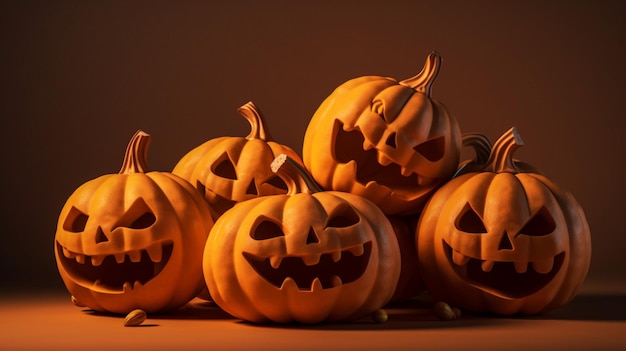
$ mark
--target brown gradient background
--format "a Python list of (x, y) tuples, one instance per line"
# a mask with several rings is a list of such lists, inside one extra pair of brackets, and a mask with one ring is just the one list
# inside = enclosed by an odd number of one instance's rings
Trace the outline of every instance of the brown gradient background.
[(82, 183), (104, 174), (118, 172), (127, 142), (138, 128), (154, 135), (148, 158), (151, 169), (169, 171), (185, 152), (209, 139), (225, 135), (246, 136), (250, 127), (235, 109), (251, 99), (264, 113), (274, 138), (300, 152), (307, 122), (321, 102), (338, 84), (361, 75), (381, 75), (404, 79), (418, 73), (429, 51), (439, 50), (444, 61), (432, 95), (457, 116), (463, 132), (482, 132), (493, 138), (515, 125), (526, 143), (516, 156), (543, 169), (547, 175), (571, 191), (584, 208), (592, 231), (593, 249), (592, 264), (585, 286), (624, 286), (626, 261), (624, 155), (626, 57), (625, 53), (626, 3), (617, 1), (388, 1), (3, 1), (0, 7), (0, 92), (2, 187), (0, 258), (2, 291), (60, 291), (64, 289), (56, 269), (52, 247), (58, 215), (68, 196)]

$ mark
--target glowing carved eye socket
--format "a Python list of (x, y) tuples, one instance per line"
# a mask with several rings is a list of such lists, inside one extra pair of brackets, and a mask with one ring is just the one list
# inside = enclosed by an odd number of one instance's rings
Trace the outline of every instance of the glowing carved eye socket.
[(329, 217), (326, 224), (326, 228), (344, 228), (352, 226), (360, 222), (360, 217), (350, 205), (344, 205), (337, 208)]
[(72, 206), (63, 224), (63, 229), (68, 232), (79, 233), (84, 231), (89, 216), (84, 213), (76, 208), (77, 207)]
[(542, 207), (540, 210), (535, 213), (519, 232), (519, 234), (527, 235), (532, 236), (541, 236), (551, 234), (556, 228), (556, 224), (552, 216), (546, 208)]
[(444, 156), (445, 146), (445, 138), (442, 136), (427, 141), (414, 147), (414, 150), (419, 153), (427, 159), (432, 162), (438, 161)]
[(477, 234), (483, 234), (488, 233), (481, 218), (468, 203), (458, 218), (456, 222), (456, 228), (461, 231), (468, 233)]
[(113, 228), (123, 227), (133, 229), (144, 229), (149, 227), (153, 225), (156, 221), (156, 217), (154, 214), (142, 198), (138, 198), (130, 207)]
[(281, 226), (274, 222), (266, 218), (262, 218), (258, 223), (254, 229), (250, 232), (250, 236), (256, 240), (265, 240), (273, 238), (278, 237), (284, 236)]
[(235, 166), (230, 159), (227, 154), (223, 154), (212, 166), (212, 172), (220, 177), (229, 179), (233, 180), (237, 180), (236, 169), (235, 171)]

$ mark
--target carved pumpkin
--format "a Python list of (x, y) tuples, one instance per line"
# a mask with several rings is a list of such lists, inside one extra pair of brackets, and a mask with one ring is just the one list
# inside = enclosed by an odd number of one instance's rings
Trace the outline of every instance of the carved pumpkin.
[(236, 203), (257, 197), (266, 195), (285, 194), (287, 190), (284, 182), (272, 172), (269, 165), (277, 155), (284, 153), (301, 163), (300, 157), (290, 147), (274, 142), (265, 125), (264, 118), (258, 109), (251, 101), (237, 109), (239, 113), (247, 119), (251, 126), (251, 131), (247, 137), (221, 137), (210, 140), (190, 151), (176, 164), (172, 172), (187, 180), (199, 190), (214, 211), (213, 215), (214, 220)]
[(422, 213), (417, 231), (418, 255), (422, 276), (429, 290), (436, 298), (470, 311), (503, 314), (533, 314), (545, 312), (563, 305), (570, 301), (582, 285), (590, 264), (591, 250), (590, 231), (582, 209), (573, 196), (543, 175), (521, 170), (513, 160), (513, 153), (523, 144), (515, 129), (511, 129), (495, 142), (488, 160), (480, 170), (461, 174), (437, 190)]
[(192, 299), (204, 285), (202, 270), (203, 245), (213, 224), (207, 204), (193, 187), (183, 179), (168, 172), (147, 172), (146, 156), (151, 136), (139, 130), (131, 140), (127, 148), (122, 168), (119, 173), (100, 176), (83, 184), (68, 198), (59, 216), (54, 246), (58, 270), (69, 292), (82, 304), (94, 310), (125, 314), (135, 309), (141, 309), (147, 312), (167, 311), (180, 306)]
[(389, 301), (394, 291), (400, 271), (399, 248), (390, 224), (380, 209), (368, 200), (353, 194), (322, 191), (299, 164), (281, 154), (272, 165), (288, 183), (289, 194), (268, 196), (241, 202), (223, 214), (216, 222), (207, 241), (204, 256), (204, 270), (206, 282), (214, 302), (233, 316), (253, 322), (291, 322), (312, 323), (351, 320), (371, 314)]
[(461, 134), (457, 121), (441, 103), (431, 98), (431, 87), (438, 73), (442, 58), (436, 53), (430, 53), (422, 71), (416, 76), (399, 82), (392, 78), (376, 76), (364, 76), (347, 81), (341, 85), (325, 99), (312, 117), (305, 133), (302, 153), (305, 165), (319, 184), (326, 189), (353, 193), (367, 198), (375, 203), (387, 214), (415, 214), (420, 212), (423, 206), (436, 187), (451, 178), (458, 166), (461, 144)]

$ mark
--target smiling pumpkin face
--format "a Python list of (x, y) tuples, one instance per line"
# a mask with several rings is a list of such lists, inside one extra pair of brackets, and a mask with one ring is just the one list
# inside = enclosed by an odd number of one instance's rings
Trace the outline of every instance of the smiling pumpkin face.
[(418, 213), (434, 189), (452, 176), (459, 161), (461, 138), (458, 123), (442, 104), (431, 98), (431, 86), (437, 74), (440, 63), (440, 56), (431, 53), (422, 72), (415, 77), (399, 82), (392, 78), (373, 76), (359, 77), (342, 84), (322, 103), (312, 118), (306, 132), (303, 147), (304, 163), (323, 188), (354, 193), (372, 200), (387, 214), (411, 214)]
[(272, 321), (282, 323), (292, 322), (313, 323), (354, 319), (368, 314), (379, 308), (391, 298), (400, 272), (399, 249), (390, 224), (379, 209), (365, 199), (349, 194), (330, 192), (319, 192), (314, 194), (277, 195), (251, 200), (238, 204), (219, 218), (207, 241), (204, 259), (204, 274), (212, 297), (219, 306), (236, 317), (255, 322)]
[(516, 168), (519, 163), (512, 160), (512, 153), (522, 142), (512, 129), (497, 144), (487, 165), (483, 165), (483, 171), (463, 174), (444, 185), (434, 194), (421, 217), (417, 234), (417, 245), (421, 271), (430, 291), (439, 298), (471, 311), (504, 314), (535, 314), (561, 306), (572, 298), (582, 283), (589, 267), (590, 253), (589, 229), (581, 209), (573, 197), (541, 174), (522, 172)]
[[(134, 169), (137, 164), (128, 158), (137, 159), (138, 155), (129, 156), (128, 152), (121, 173), (101, 176), (82, 185), (69, 197), (60, 214), (55, 239), (55, 255), (59, 272), (69, 292), (84, 305), (98, 311), (125, 313), (137, 308), (150, 312), (165, 311), (182, 305), (194, 297), (203, 285), (202, 270), (202, 248), (213, 222), (205, 202), (193, 187), (181, 178), (165, 172), (145, 172), (141, 169)], [(133, 145), (143, 144), (144, 152), (150, 137), (146, 134), (137, 133), (129, 145), (130, 152)]]

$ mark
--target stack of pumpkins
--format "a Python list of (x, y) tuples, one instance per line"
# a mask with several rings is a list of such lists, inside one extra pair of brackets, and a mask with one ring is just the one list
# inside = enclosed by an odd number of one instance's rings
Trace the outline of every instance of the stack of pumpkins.
[[(231, 315), (251, 322), (312, 323), (354, 320), (373, 313), (390, 302), (407, 300), (427, 291), (435, 298), (471, 312), (503, 315), (543, 313), (568, 303), (581, 287), (590, 263), (591, 249), (589, 228), (583, 212), (573, 196), (531, 166), (512, 157), (523, 142), (514, 127), (493, 143), (481, 134), (461, 134), (457, 120), (430, 93), (441, 64), (440, 55), (431, 52), (421, 73), (402, 81), (380, 76), (364, 76), (345, 82), (323, 101), (310, 121), (304, 139), (301, 159), (293, 150), (272, 140), (259, 109), (250, 101), (238, 110), (252, 125), (249, 136), (214, 138), (187, 153), (170, 172), (147, 172), (146, 155), (151, 136), (139, 130), (130, 141), (120, 173), (101, 176), (82, 185), (68, 199), (60, 214), (55, 240), (57, 267), (69, 292), (81, 304), (98, 311), (125, 313), (137, 308), (153, 313), (171, 311), (198, 296), (210, 299)], [(463, 145), (474, 148), (476, 159), (459, 162)]]

